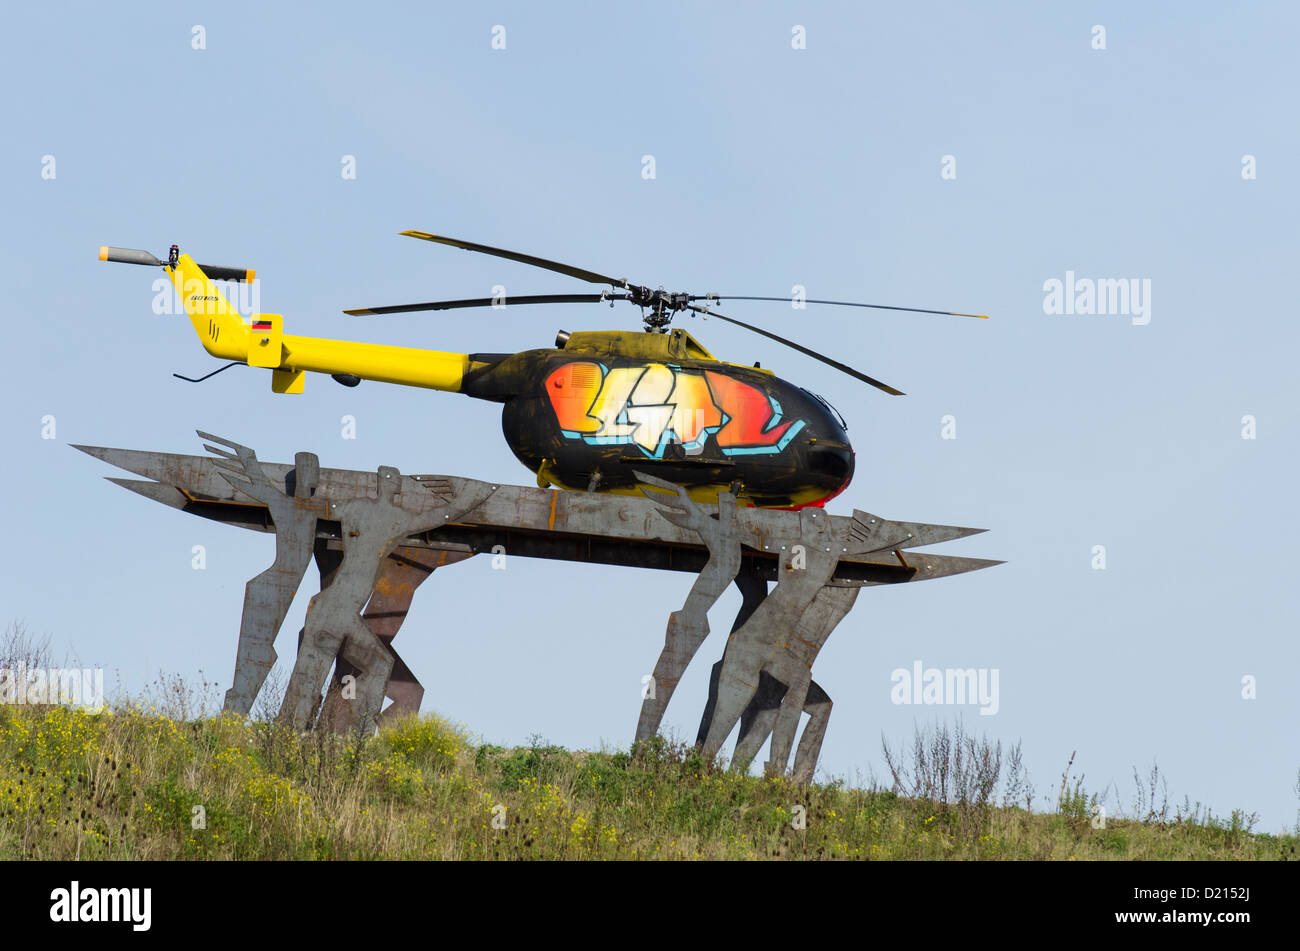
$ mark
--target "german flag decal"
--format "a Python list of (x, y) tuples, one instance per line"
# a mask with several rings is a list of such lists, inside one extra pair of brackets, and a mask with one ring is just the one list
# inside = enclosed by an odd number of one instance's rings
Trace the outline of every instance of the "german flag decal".
[(270, 331), (272, 328), (272, 323), (268, 320), (255, 320), (252, 324), (252, 330)]

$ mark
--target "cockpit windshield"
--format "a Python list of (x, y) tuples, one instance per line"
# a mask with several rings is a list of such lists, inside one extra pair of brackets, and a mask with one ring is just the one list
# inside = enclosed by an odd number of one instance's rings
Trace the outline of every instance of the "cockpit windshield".
[(821, 395), (801, 387), (804, 392), (815, 399), (829, 410), (838, 420), (842, 428), (847, 432), (847, 423), (842, 415), (828, 400)]

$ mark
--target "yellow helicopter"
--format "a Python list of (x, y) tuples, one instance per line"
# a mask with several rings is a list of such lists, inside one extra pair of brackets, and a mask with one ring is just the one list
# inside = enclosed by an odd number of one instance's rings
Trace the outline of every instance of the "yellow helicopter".
[[(213, 281), (253, 282), (254, 270), (201, 265), (172, 245), (166, 262), (145, 251), (101, 246), (99, 260), (159, 267), (166, 271), (204, 348), (214, 357), (269, 370), (274, 393), (302, 394), (307, 372), (328, 374), (343, 385), (356, 386), (361, 379), (454, 392), (503, 404), (502, 429), (511, 450), (536, 476), (539, 487), (624, 494), (638, 494), (637, 470), (682, 486), (698, 501), (715, 502), (719, 490), (731, 491), (743, 505), (789, 509), (823, 505), (846, 488), (854, 472), (854, 455), (844, 419), (825, 399), (764, 369), (719, 360), (687, 332), (669, 326), (674, 315), (687, 310), (738, 325), (797, 350), (894, 396), (899, 390), (788, 339), (712, 310), (719, 300), (787, 301), (791, 298), (736, 295), (670, 293), (538, 257), (419, 231), (404, 231), (403, 235), (547, 269), (609, 288), (600, 292), (461, 299), (346, 310), (349, 315), (362, 316), (520, 304), (569, 304), (623, 300), (641, 307), (644, 331), (560, 332), (554, 347), (511, 353), (456, 353), (285, 334), (283, 315), (258, 313), (246, 320), (229, 302)], [(984, 315), (842, 301), (807, 300), (811, 303), (969, 317)]]

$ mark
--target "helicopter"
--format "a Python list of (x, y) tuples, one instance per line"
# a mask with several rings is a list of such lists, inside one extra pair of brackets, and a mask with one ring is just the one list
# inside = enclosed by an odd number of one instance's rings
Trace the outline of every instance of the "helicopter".
[[(696, 501), (716, 503), (719, 492), (730, 492), (741, 505), (779, 509), (820, 508), (850, 485), (855, 459), (844, 418), (820, 395), (777, 377), (770, 369), (721, 361), (685, 330), (669, 326), (677, 314), (687, 312), (722, 320), (754, 331), (894, 396), (903, 392), (799, 343), (714, 310), (720, 301), (791, 301), (789, 297), (668, 292), (535, 256), (410, 229), (402, 235), (549, 270), (608, 288), (595, 293), (500, 296), (347, 309), (343, 313), (358, 317), (521, 304), (631, 303), (641, 309), (643, 331), (560, 331), (553, 347), (510, 353), (454, 353), (284, 334), (283, 315), (256, 313), (246, 322), (212, 281), (253, 282), (254, 270), (198, 264), (172, 244), (166, 263), (147, 251), (101, 246), (99, 260), (162, 267), (171, 280), (206, 351), (232, 363), (192, 381), (198, 383), (236, 364), (271, 369), (274, 393), (302, 394), (307, 372), (326, 373), (345, 386), (357, 386), (362, 379), (449, 391), (502, 404), (502, 431), (511, 450), (545, 488), (630, 495), (640, 494), (639, 472), (679, 485)], [(986, 315), (809, 298), (810, 303), (965, 317)]]

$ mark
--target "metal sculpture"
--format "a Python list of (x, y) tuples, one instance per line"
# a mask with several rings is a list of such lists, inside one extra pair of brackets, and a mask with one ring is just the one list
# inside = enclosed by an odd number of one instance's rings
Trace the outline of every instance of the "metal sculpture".
[(314, 719), (330, 665), (339, 657), (357, 670), (356, 685), (357, 714), (363, 722), (377, 723), (394, 660), (388, 648), (360, 617), (380, 578), (385, 560), (404, 537), (439, 527), (481, 502), (486, 493), (481, 491), (458, 497), (447, 482), (420, 483), (404, 477), (396, 468), (382, 466), (378, 468), (377, 496), (327, 502), (327, 516), (341, 526), (342, 558), (332, 580), (309, 604), (305, 629), (279, 718), (301, 731)]
[[(394, 701), (380, 715), (380, 723), (419, 713), (425, 689), (392, 646), (392, 642), (405, 620), (416, 590), (438, 568), (472, 557), (471, 552), (441, 551), (400, 546), (386, 557), (362, 617), (364, 623), (387, 648), (394, 657), (385, 695)], [(356, 705), (346, 698), (348, 678), (355, 678), (359, 671), (341, 656), (336, 660), (334, 672), (319, 715), (318, 725), (335, 732), (347, 732), (357, 726)], [(327, 557), (334, 569), (341, 560), (340, 554), (323, 545), (318, 560)], [(330, 581), (324, 578), (322, 588)]]
[[(645, 498), (564, 492), (493, 484), (451, 476), (404, 476), (386, 465), (374, 472), (322, 469), (312, 453), (298, 453), (294, 466), (259, 462), (251, 449), (201, 432), (214, 458), (78, 446), (85, 452), (146, 478), (110, 480), (164, 504), (218, 521), (277, 534), (277, 561), (247, 587), (234, 684), (227, 696), (228, 709), (245, 712), (275, 657), (271, 644), (313, 552), (323, 586), (310, 605), (280, 718), (296, 728), (367, 729), (385, 716), (417, 709), (424, 690), (390, 647), (417, 587), (435, 569), (492, 549), (517, 555), (693, 572), (698, 575), (681, 609), (670, 614), (650, 693), (643, 700), (635, 736), (638, 743), (654, 735), (683, 672), (709, 633), (707, 611), (733, 581), (745, 598), (713, 677), (698, 740), (704, 754), (714, 755), (739, 723), (731, 767), (744, 770), (770, 735), (772, 748), (765, 772), (811, 782), (833, 704), (810, 674), (816, 656), (864, 586), (915, 581), (980, 569), (1000, 562), (913, 552), (914, 548), (971, 535), (980, 529), (888, 521), (858, 510), (849, 518), (814, 508), (792, 511), (739, 507), (732, 492), (720, 493), (717, 505), (694, 501), (685, 487), (639, 472)], [(331, 662), (335, 673), (322, 707), (320, 697)], [(803, 711), (811, 715), (800, 736), (797, 729)], [(380, 711), (385, 694), (395, 703)]]
[(294, 469), (286, 476), (284, 489), (264, 474), (253, 449), (198, 431), (201, 438), (228, 448), (205, 444), (204, 448), (220, 457), (215, 463), (223, 479), (244, 495), (266, 505), (276, 529), (276, 553), (274, 563), (246, 585), (233, 684), (225, 696), (225, 709), (247, 716), (278, 656), (272, 645), (303, 578), (316, 545), (317, 521), (324, 513), (324, 503), (312, 497), (319, 482), (319, 459), (313, 452), (296, 453)]
[[(707, 613), (736, 578), (742, 563), (741, 535), (737, 525), (736, 497), (729, 492), (719, 493), (716, 513), (710, 514), (705, 507), (692, 501), (686, 489), (639, 472), (637, 477), (645, 484), (674, 494), (658, 511), (665, 519), (698, 535), (709, 551), (709, 560), (697, 577), (681, 609), (669, 615), (663, 650), (655, 665), (652, 676), (653, 688), (646, 692), (635, 735), (635, 743), (642, 743), (658, 732), (668, 703), (688, 664), (710, 631)], [(655, 500), (657, 494), (646, 491), (647, 496)]]

